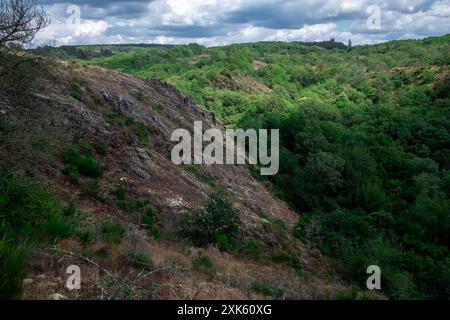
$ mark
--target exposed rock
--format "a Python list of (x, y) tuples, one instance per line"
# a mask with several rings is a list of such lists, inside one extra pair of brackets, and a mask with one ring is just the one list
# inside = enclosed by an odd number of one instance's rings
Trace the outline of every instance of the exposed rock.
[[(193, 213), (205, 205), (208, 195), (217, 188), (228, 191), (233, 206), (240, 211), (242, 224), (240, 238), (244, 241), (254, 241), (261, 245), (268, 254), (276, 250), (294, 252), (304, 264), (304, 270), (313, 270), (318, 273), (328, 271), (324, 258), (313, 250), (293, 238), (291, 231), (298, 220), (298, 215), (271, 193), (270, 187), (254, 179), (248, 166), (233, 166), (227, 165), (199, 166), (199, 174), (190, 173), (185, 166), (176, 166), (170, 159), (170, 151), (175, 144), (170, 139), (172, 132), (179, 128), (193, 129), (194, 121), (202, 120), (204, 130), (211, 128), (225, 129), (217, 122), (212, 113), (198, 108), (192, 100), (183, 96), (176, 88), (158, 80), (144, 80), (120, 73), (91, 66), (72, 69), (60, 66), (55, 72), (60, 80), (34, 95), (34, 106), (19, 107), (8, 110), (8, 118), (15, 117), (21, 134), (35, 135), (52, 141), (52, 152), (57, 155), (53, 169), (47, 161), (39, 166), (27, 158), (18, 157), (17, 164), (23, 167), (33, 167), (35, 175), (52, 187), (55, 193), (66, 202), (76, 202), (94, 223), (106, 217), (119, 220), (131, 228), (140, 229), (137, 216), (121, 210), (114, 199), (99, 200), (88, 196), (82, 186), (73, 184), (60, 172), (63, 165), (59, 160), (65, 146), (86, 141), (94, 144), (100, 141), (108, 146), (106, 155), (93, 154), (104, 169), (104, 175), (96, 181), (97, 194), (109, 196), (117, 185), (125, 186), (131, 199), (148, 200), (157, 210), (158, 227), (172, 235), (179, 227), (179, 213), (189, 212)], [(89, 79), (89, 92), (96, 93), (97, 100), (102, 100), (101, 105), (94, 107), (66, 96), (68, 90), (62, 90), (60, 83), (68, 83), (74, 76)], [(232, 265), (220, 272), (228, 272), (224, 278), (243, 272), (249, 280), (261, 269), (263, 274), (276, 276), (281, 271), (268, 266), (235, 260), (236, 272)], [(131, 116), (150, 132), (151, 145), (143, 147), (133, 126), (114, 123), (108, 115), (119, 111), (124, 118)], [(160, 281), (180, 283), (184, 286), (190, 281), (190, 288), (196, 288), (191, 296), (195, 295), (198, 284), (195, 275), (187, 279), (186, 273), (181, 274), (179, 280), (176, 273), (170, 273), (170, 279), (162, 277)], [(260, 218), (263, 214), (271, 219), (281, 219), (288, 228), (281, 237), (276, 231), (270, 230)], [(174, 252), (182, 251), (179, 243), (169, 244), (158, 243), (152, 247), (153, 252), (161, 251), (162, 264), (170, 253), (168, 248)], [(228, 283), (216, 283), (212, 286), (226, 295), (233, 291), (232, 297), (243, 298), (246, 294)], [(54, 268), (38, 267), (36, 273), (46, 273), (49, 279), (54, 279), (61, 274), (52, 274)], [(142, 92), (145, 104), (137, 102), (129, 95), (133, 92)], [(192, 258), (177, 252), (177, 258), (186, 260), (185, 265), (191, 266)], [(56, 293), (49, 297), (55, 300), (67, 299), (63, 295)], [(164, 111), (151, 108), (156, 104), (164, 104)], [(170, 290), (163, 296), (174, 297), (178, 296)], [(289, 268), (282, 277), (290, 278)], [(219, 252), (214, 252), (218, 259), (222, 259)], [(45, 274), (35, 278), (44, 279)], [(186, 297), (185, 293), (179, 293), (181, 297)], [(298, 296), (305, 296), (298, 290)], [(286, 281), (294, 286), (298, 284)], [(226, 263), (229, 258), (223, 258)]]
[(153, 163), (152, 159), (149, 153), (146, 149), (141, 148), (137, 148), (138, 155), (145, 165), (151, 166)]

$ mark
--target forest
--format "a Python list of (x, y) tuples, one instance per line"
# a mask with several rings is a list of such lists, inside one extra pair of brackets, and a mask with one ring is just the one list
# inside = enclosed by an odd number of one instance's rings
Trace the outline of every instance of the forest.
[[(144, 47), (122, 48), (116, 51), (78, 46), (77, 57), (64, 50), (64, 58), (126, 72), (139, 77), (162, 79), (175, 86), (204, 109), (212, 111), (226, 126), (232, 128), (281, 129), (280, 174), (269, 178), (273, 186), (273, 192), (298, 212), (299, 220), (294, 232), (296, 237), (318, 248), (333, 260), (334, 269), (350, 284), (361, 285), (366, 277), (366, 266), (379, 264), (383, 273), (383, 289), (392, 299), (450, 299), (450, 96), (450, 35), (421, 40), (393, 41), (376, 45), (357, 46), (345, 45), (332, 39), (321, 43), (301, 43), (263, 42), (208, 48), (196, 45), (148, 48)], [(50, 54), (61, 56), (61, 49), (48, 48)], [(89, 50), (89, 54), (79, 55), (80, 50)]]

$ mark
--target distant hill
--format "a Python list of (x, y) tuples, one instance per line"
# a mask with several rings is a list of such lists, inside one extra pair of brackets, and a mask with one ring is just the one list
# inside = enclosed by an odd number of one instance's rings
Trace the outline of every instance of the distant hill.
[[(5, 74), (4, 59), (0, 63), (0, 252), (6, 272), (0, 273), (1, 297), (46, 298), (57, 291), (73, 299), (163, 299), (379, 299), (450, 299), (450, 35), (419, 40), (394, 41), (381, 44), (349, 48), (334, 41), (318, 43), (260, 42), (208, 48), (196, 44), (176, 46), (131, 45), (83, 46), (38, 49), (33, 52), (45, 57), (33, 58), (28, 51), (8, 58), (23, 60)], [(176, 166), (170, 161), (172, 131), (181, 128), (190, 130), (197, 119), (203, 121), (206, 128), (280, 129), (280, 173), (269, 178), (258, 175), (258, 166)], [(81, 294), (64, 288), (65, 265), (82, 265), (86, 283)], [(378, 265), (382, 271), (382, 290), (366, 292), (367, 266)]]
[(169, 82), (230, 127), (280, 129), (282, 149), (280, 174), (269, 179), (276, 195), (290, 204), (300, 215), (296, 236), (317, 246), (325, 254), (337, 260), (341, 276), (355, 285), (360, 285), (368, 265), (379, 263), (384, 273), (384, 291), (390, 298), (450, 298), (450, 276), (449, 243), (450, 225), (450, 66), (450, 35), (419, 40), (403, 40), (349, 48), (335, 41), (316, 43), (288, 42), (266, 42), (237, 44), (221, 47), (207, 48), (196, 45), (174, 47), (166, 50), (140, 49), (103, 58), (96, 58), (83, 62), (129, 73), (142, 78), (158, 78)]

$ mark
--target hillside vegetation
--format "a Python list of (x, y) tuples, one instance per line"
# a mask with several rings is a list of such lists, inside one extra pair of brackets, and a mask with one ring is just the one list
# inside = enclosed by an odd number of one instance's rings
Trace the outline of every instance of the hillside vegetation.
[[(349, 287), (338, 277), (329, 261), (317, 249), (292, 236), (299, 215), (271, 193), (271, 183), (256, 180), (248, 166), (177, 166), (171, 160), (171, 152), (174, 145), (170, 140), (172, 132), (179, 127), (192, 130), (193, 121), (202, 121), (204, 128), (224, 129), (211, 112), (198, 108), (193, 101), (165, 82), (153, 79), (143, 79), (99, 67), (33, 57), (25, 53), (7, 57), (18, 62), (12, 72), (4, 73), (5, 60), (0, 60), (0, 299), (298, 299), (377, 298), (382, 296)], [(81, 289), (70, 291), (66, 285), (68, 266), (79, 265), (81, 273)]]
[(366, 266), (377, 264), (382, 268), (383, 290), (392, 298), (450, 298), (450, 201), (450, 97), (450, 35), (417, 41), (394, 41), (378, 45), (348, 48), (333, 41), (317, 44), (263, 42), (210, 48), (193, 45), (168, 48), (139, 48), (82, 61), (132, 74), (139, 77), (163, 79), (174, 85), (203, 108), (212, 112), (229, 127), (281, 129), (281, 172), (271, 179), (276, 195), (290, 204), (300, 216), (294, 233), (296, 237), (318, 247), (325, 254), (334, 258), (335, 268), (347, 282), (362, 285), (366, 276)]

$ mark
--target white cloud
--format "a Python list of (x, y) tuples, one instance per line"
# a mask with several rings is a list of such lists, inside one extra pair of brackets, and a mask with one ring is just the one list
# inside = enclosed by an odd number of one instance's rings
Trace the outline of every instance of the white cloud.
[[(326, 40), (332, 37), (345, 42), (351, 37), (354, 44), (379, 42), (395, 38), (413, 37), (418, 38), (430, 35), (439, 35), (450, 31), (450, 0), (400, 0), (396, 1), (380, 0), (199, 0), (136, 0), (132, 1), (114, 0), (97, 0), (90, 2), (85, 0), (71, 1), (81, 5), (82, 22), (77, 30), (69, 30), (65, 25), (67, 4), (60, 0), (49, 2), (45, 8), (54, 21), (51, 26), (38, 35), (40, 39), (57, 39), (59, 44), (92, 43), (124, 43), (128, 42), (187, 43), (197, 42), (206, 45), (215, 45), (266, 40), (287, 41), (307, 41)], [(369, 15), (366, 10), (371, 5), (378, 5), (381, 10), (381, 30), (368, 30), (366, 22)]]

